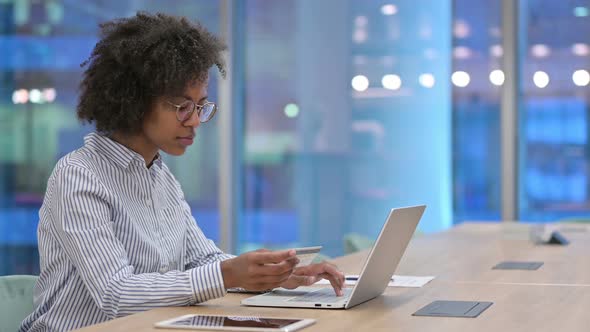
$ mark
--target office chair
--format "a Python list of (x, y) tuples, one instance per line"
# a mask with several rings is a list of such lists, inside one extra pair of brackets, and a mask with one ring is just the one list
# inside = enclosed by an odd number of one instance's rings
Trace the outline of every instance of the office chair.
[[(371, 249), (375, 241), (366, 236), (360, 234), (354, 233), (349, 233), (344, 236), (343, 240), (344, 244), (344, 248), (345, 254), (350, 254), (367, 249)], [(413, 238), (421, 236), (423, 234), (420, 230), (416, 230), (413, 236)]]
[(349, 254), (368, 249), (372, 247), (374, 243), (374, 241), (363, 235), (355, 233), (350, 233), (345, 235), (343, 240), (344, 242), (344, 250), (346, 254)]
[(563, 218), (558, 220), (557, 222), (562, 223), (590, 223), (590, 218), (588, 217), (566, 217), (568, 218)]
[(0, 332), (12, 332), (17, 331), (22, 321), (34, 310), (33, 297), (33, 289), (38, 277), (29, 275), (11, 275), (0, 277)]

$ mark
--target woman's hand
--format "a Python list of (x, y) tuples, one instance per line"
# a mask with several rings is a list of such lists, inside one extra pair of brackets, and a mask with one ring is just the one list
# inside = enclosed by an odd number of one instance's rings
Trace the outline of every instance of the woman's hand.
[(271, 251), (264, 249), (254, 251), (245, 253), (232, 259), (226, 260), (221, 262), (221, 267), (224, 283), (226, 288), (240, 287), (249, 290), (265, 290), (280, 287), (280, 285), (289, 279), (299, 261), (296, 257), (295, 250)]
[(284, 288), (293, 289), (302, 286), (308, 286), (313, 284), (322, 279), (326, 279), (329, 280), (337, 296), (342, 296), (343, 294), (342, 288), (344, 287), (345, 281), (345, 275), (334, 265), (325, 261), (320, 263), (305, 266), (294, 269), (293, 274), (283, 283), (280, 286)]

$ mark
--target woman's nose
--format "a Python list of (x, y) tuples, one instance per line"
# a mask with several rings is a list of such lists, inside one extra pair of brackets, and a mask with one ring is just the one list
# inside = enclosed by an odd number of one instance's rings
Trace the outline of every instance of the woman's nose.
[(199, 112), (195, 110), (191, 115), (183, 124), (185, 126), (190, 126), (195, 128), (199, 126), (200, 124)]

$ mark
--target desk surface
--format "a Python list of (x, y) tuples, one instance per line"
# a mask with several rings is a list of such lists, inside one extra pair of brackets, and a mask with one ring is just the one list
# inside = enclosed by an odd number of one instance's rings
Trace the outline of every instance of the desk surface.
[[(197, 306), (161, 308), (114, 320), (86, 328), (81, 331), (164, 331), (152, 327), (155, 322), (190, 313), (315, 318), (318, 323), (302, 331), (338, 331), (358, 329), (364, 331), (558, 331), (586, 331), (590, 323), (590, 316), (587, 312), (590, 307), (590, 261), (586, 256), (590, 247), (590, 233), (583, 225), (564, 225), (562, 231), (571, 241), (570, 246), (536, 246), (529, 243), (527, 225), (509, 225), (504, 224), (463, 224), (447, 232), (417, 237), (413, 239), (396, 273), (403, 275), (435, 275), (435, 279), (422, 288), (388, 288), (382, 296), (347, 310), (261, 308), (240, 306), (240, 300), (250, 295), (229, 294), (224, 298), (213, 300)], [(491, 301), (493, 305), (476, 318), (415, 317), (411, 314), (434, 300), (458, 300)], [(543, 260), (546, 264), (537, 271), (513, 271), (491, 270), (492, 266), (502, 260)], [(367, 251), (335, 259), (342, 270), (351, 273), (359, 273)]]
[[(437, 279), (455, 282), (469, 281), (506, 283), (590, 285), (590, 262), (587, 257), (590, 250), (590, 229), (585, 225), (558, 225), (557, 229), (572, 242), (568, 246), (552, 245), (536, 245), (529, 241), (529, 224), (493, 223), (470, 223), (460, 225), (446, 232), (416, 238), (412, 240), (404, 256), (396, 273), (411, 275), (436, 275)], [(494, 270), (490, 268), (502, 261), (541, 261), (545, 264), (537, 271), (518, 271)]]

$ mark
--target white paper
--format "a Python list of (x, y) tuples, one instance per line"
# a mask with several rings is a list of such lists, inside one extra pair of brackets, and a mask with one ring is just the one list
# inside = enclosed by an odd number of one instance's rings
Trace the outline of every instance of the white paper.
[[(404, 276), (394, 275), (388, 285), (388, 287), (412, 287), (417, 288), (422, 287), (429, 282), (435, 278), (434, 276)], [(357, 280), (346, 280), (345, 283), (347, 285), (355, 285)], [(322, 279), (315, 284), (330, 284), (329, 280)], [(346, 275), (346, 278), (357, 278), (358, 280), (359, 275)]]

